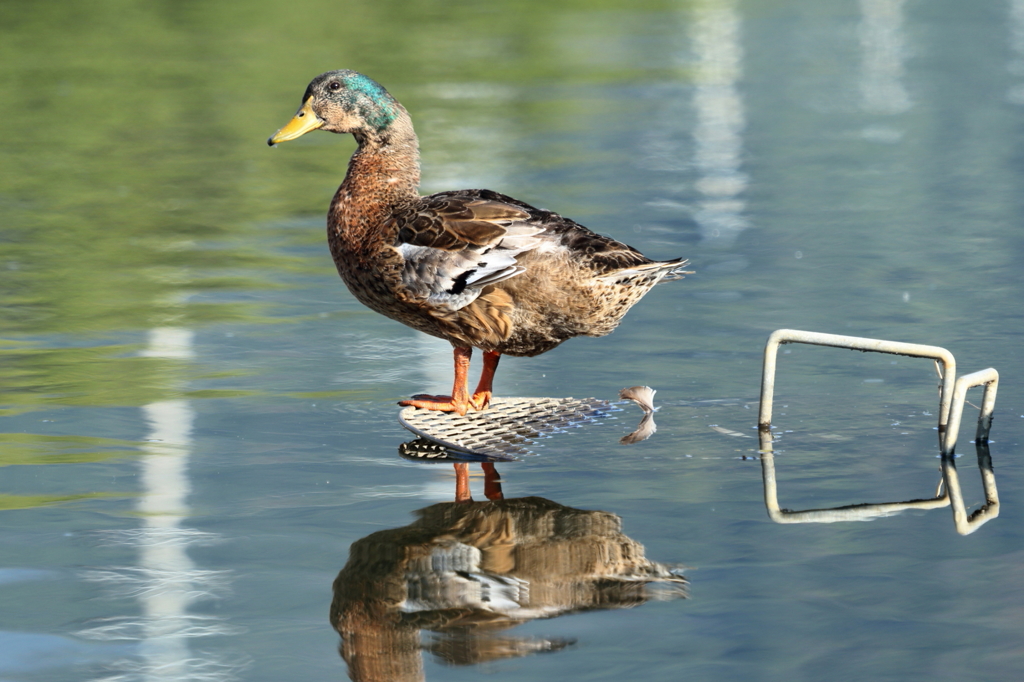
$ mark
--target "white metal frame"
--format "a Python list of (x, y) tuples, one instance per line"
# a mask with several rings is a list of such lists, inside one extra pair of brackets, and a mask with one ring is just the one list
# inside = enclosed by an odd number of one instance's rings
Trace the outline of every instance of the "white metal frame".
[[(989, 368), (956, 379), (956, 362), (952, 353), (942, 347), (780, 328), (770, 335), (765, 347), (759, 415), (759, 426), (765, 502), (770, 519), (778, 523), (798, 523), (858, 520), (888, 515), (910, 508), (930, 509), (952, 505), (955, 527), (960, 534), (968, 534), (999, 514), (998, 494), (987, 444), (998, 386), (998, 374), (994, 368)], [(944, 491), (932, 498), (890, 503), (854, 505), (836, 508), (795, 511), (781, 509), (778, 504), (771, 430), (777, 356), (779, 347), (787, 343), (800, 343), (933, 359), (942, 365), (938, 426)], [(986, 504), (967, 517), (955, 464), (955, 449), (968, 388), (985, 385), (975, 438), (982, 481), (986, 497)]]

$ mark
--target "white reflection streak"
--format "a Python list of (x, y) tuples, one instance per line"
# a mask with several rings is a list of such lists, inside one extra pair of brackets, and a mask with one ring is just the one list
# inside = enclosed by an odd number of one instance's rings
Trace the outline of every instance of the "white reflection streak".
[[(1010, 46), (1013, 56), (1008, 65), (1008, 71), (1014, 76), (1024, 79), (1024, 0), (1011, 0), (1009, 10)], [(1024, 84), (1019, 83), (1010, 87), (1007, 93), (1007, 99), (1011, 104), (1024, 105)]]
[[(196, 568), (186, 552), (187, 543), (174, 540), (174, 534), (166, 531), (177, 529), (188, 514), (187, 499), (191, 489), (187, 471), (190, 454), (194, 412), (187, 400), (168, 400), (144, 405), (143, 412), (150, 428), (141, 473), (143, 493), (137, 504), (145, 528), (160, 535), (164, 541), (156, 543), (144, 542), (139, 543), (140, 564), (146, 585), (137, 587), (144, 615), (141, 628), (142, 654), (147, 663), (145, 679), (187, 679), (187, 661), (191, 658), (187, 639), (181, 635), (180, 626), (190, 604), (196, 597), (192, 573)], [(192, 331), (173, 328), (151, 329), (148, 355), (172, 358), (186, 358), (192, 355)]]
[(695, 187), (702, 196), (695, 216), (703, 241), (715, 246), (730, 247), (740, 232), (750, 226), (743, 214), (745, 203), (742, 196), (748, 185), (748, 177), (741, 172), (742, 134), (746, 124), (743, 101), (737, 87), (742, 71), (741, 19), (734, 0), (700, 0), (693, 5), (689, 32), (696, 61), (694, 103), (697, 119), (693, 134), (695, 145), (695, 164), (700, 175)]
[[(138, 548), (138, 566), (109, 568), (85, 572), (83, 578), (106, 586), (116, 597), (136, 599), (141, 604), (142, 616), (122, 616), (95, 621), (78, 635), (100, 641), (139, 641), (139, 660), (120, 660), (112, 666), (114, 673), (102, 679), (106, 682), (143, 680), (155, 682), (231, 679), (240, 665), (211, 659), (208, 655), (194, 656), (189, 647), (190, 638), (237, 634), (241, 630), (225, 624), (217, 617), (188, 614), (188, 608), (197, 601), (213, 598), (226, 591), (230, 572), (198, 569), (186, 552), (190, 545), (212, 543), (216, 538), (211, 534), (180, 526), (189, 515), (188, 498), (191, 491), (188, 470), (195, 414), (188, 400), (178, 399), (151, 403), (141, 408), (149, 429), (140, 463), (141, 493), (136, 506), (142, 520), (142, 529), (106, 532), (101, 535), (104, 545), (122, 544)], [(193, 333), (186, 329), (163, 327), (150, 330), (148, 347), (141, 356), (181, 360), (193, 357)]]
[[(905, 49), (903, 23), (903, 0), (860, 0), (861, 20), (858, 31), (862, 57), (862, 64), (860, 81), (861, 109), (869, 114), (892, 115), (903, 113), (911, 108), (912, 102), (903, 84)], [(902, 137), (902, 132), (885, 126), (870, 126), (862, 131), (863, 137), (872, 141), (894, 143)]]

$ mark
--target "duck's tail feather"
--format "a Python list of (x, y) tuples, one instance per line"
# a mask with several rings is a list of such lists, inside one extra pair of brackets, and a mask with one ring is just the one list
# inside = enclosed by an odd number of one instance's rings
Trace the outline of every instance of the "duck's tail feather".
[(630, 280), (639, 279), (653, 279), (657, 281), (681, 279), (687, 274), (693, 274), (693, 271), (688, 271), (684, 269), (690, 262), (686, 259), (679, 258), (668, 261), (655, 261), (615, 271), (601, 276), (598, 280), (613, 281), (623, 283)]
[(685, 269), (689, 264), (689, 260), (681, 258), (659, 263), (668, 267), (668, 271), (661, 281), (682, 279), (686, 275), (695, 273), (695, 271)]

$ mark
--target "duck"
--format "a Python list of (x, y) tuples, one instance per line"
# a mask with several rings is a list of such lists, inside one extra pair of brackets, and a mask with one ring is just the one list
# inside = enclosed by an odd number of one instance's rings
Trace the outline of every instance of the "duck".
[[(386, 89), (370, 77), (351, 70), (334, 70), (316, 76), (308, 85), (295, 116), (267, 140), (270, 147), (317, 130), (352, 135), (357, 143), (344, 179), (331, 202), (327, 218), (328, 245), (339, 274), (354, 298), (374, 311), (452, 344), (455, 374), (451, 395), (416, 394), (398, 405), (465, 415), (470, 410), (487, 410), (492, 399), (494, 377), (501, 355), (532, 357), (548, 351), (577, 336), (601, 337), (614, 331), (628, 310), (659, 282), (683, 278), (688, 261), (682, 258), (658, 261), (617, 240), (596, 233), (570, 219), (491, 190), (465, 189), (420, 196), (419, 144), (409, 113)], [(473, 349), (483, 351), (483, 366), (477, 388), (470, 393), (468, 376)]]

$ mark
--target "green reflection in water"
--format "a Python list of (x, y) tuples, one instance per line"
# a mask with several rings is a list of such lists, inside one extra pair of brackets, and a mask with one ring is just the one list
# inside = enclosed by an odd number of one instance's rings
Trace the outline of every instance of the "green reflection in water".
[(66, 495), (8, 495), (0, 494), (0, 511), (20, 510), (29, 509), (83, 500), (114, 497), (118, 495), (107, 493), (92, 493), (90, 494)]
[[(478, 96), (481, 87), (508, 87), (527, 82), (625, 82), (638, 75), (615, 59), (616, 43), (631, 32), (595, 16), (622, 8), (620, 2), (520, 2), (512, 13), (482, 3), (374, 2), (280, 4), (267, 2), (173, 3), (175, 2), (6, 3), (0, 29), (0, 115), (5, 123), (5, 153), (0, 159), (0, 334), (17, 342), (0, 347), (0, 403), (9, 413), (57, 405), (137, 405), (178, 395), (171, 387), (181, 378), (182, 364), (164, 359), (132, 357), (131, 348), (88, 341), (124, 331), (170, 326), (192, 329), (213, 323), (265, 323), (274, 318), (267, 305), (228, 299), (239, 294), (289, 286), (290, 277), (330, 274), (319, 217), (341, 177), (351, 141), (324, 136), (289, 156), (268, 151), (263, 140), (290, 116), (309, 77), (329, 68), (358, 67), (401, 91), (404, 103), (417, 109), (430, 104), (459, 110), (460, 126), (478, 123), (475, 109), (502, 107), (508, 117), (528, 115), (532, 126), (569, 125), (582, 107), (558, 112), (507, 90), (499, 99)], [(644, 27), (643, 13), (664, 11), (671, 3), (631, 3), (621, 20)], [(427, 132), (436, 159), (460, 158), (458, 141)], [(317, 229), (296, 229), (281, 218), (315, 214)], [(338, 154), (324, 154), (318, 145), (339, 145)], [(564, 53), (564, 61), (550, 59), (551, 49)], [(568, 30), (588, 21), (589, 31)]]
[(115, 439), (79, 436), (40, 435), (21, 433), (1, 433), (0, 438), (0, 467), (15, 465), (83, 463), (103, 461), (114, 458), (138, 455), (138, 443)]
[[(136, 457), (143, 454), (137, 442), (118, 439), (71, 435), (45, 435), (26, 433), (0, 433), (0, 468), (12, 466), (95, 464), (125, 457)], [(85, 500), (109, 498), (121, 498), (134, 494), (107, 490), (82, 493), (56, 494), (14, 494), (0, 493), (0, 511), (29, 509)], [(80, 483), (73, 487), (81, 487)]]

